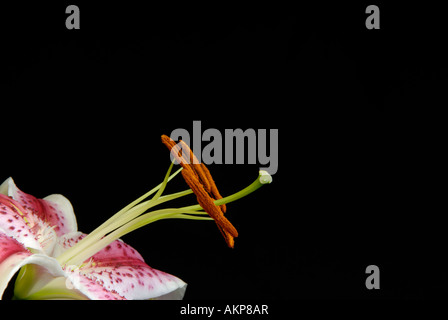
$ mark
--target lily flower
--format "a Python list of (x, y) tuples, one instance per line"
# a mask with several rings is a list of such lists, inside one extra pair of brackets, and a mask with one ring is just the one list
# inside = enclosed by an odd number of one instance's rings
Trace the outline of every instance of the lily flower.
[[(58, 193), (40, 200), (19, 190), (11, 177), (0, 185), (0, 299), (14, 275), (19, 271), (14, 288), (14, 299), (84, 299), (107, 300), (144, 299), (183, 299), (187, 284), (173, 275), (151, 268), (134, 248), (123, 242), (120, 238), (133, 231), (155, 221), (174, 218), (200, 220), (215, 220), (229, 247), (234, 247), (234, 239), (238, 234), (233, 226), (224, 216), (225, 204), (236, 200), (249, 194), (263, 185), (272, 182), (272, 177), (263, 170), (254, 182), (243, 190), (224, 198), (220, 195), (208, 169), (203, 165), (190, 161), (195, 156), (182, 140), (177, 144), (166, 136), (162, 136), (162, 142), (167, 145), (176, 160), (182, 167), (171, 175), (174, 162), (170, 165), (163, 182), (122, 209), (89, 234), (79, 232), (73, 208), (69, 200)], [(149, 211), (152, 207), (190, 194), (196, 194), (198, 204), (181, 208), (169, 208)], [(166, 186), (180, 171), (189, 187), (187, 190), (167, 195), (162, 195)], [(187, 151), (182, 154), (182, 150), (190, 151), (190, 159), (186, 158)]]

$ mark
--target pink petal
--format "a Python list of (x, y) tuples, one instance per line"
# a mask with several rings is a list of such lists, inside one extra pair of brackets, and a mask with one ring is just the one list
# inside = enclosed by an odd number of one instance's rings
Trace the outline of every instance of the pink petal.
[(72, 232), (64, 235), (60, 237), (58, 237), (57, 242), (53, 251), (53, 257), (57, 257), (67, 249), (70, 248), (76, 244), (83, 238), (87, 235), (81, 232), (77, 231), (76, 232)]
[(27, 264), (36, 264), (42, 266), (42, 271), (51, 276), (63, 276), (64, 274), (57, 260), (41, 254), (33, 254), (22, 245), (18, 241), (7, 235), (0, 230), (0, 299), (10, 280), (21, 267)]
[(93, 256), (93, 261), (89, 269), (90, 275), (101, 282), (106, 289), (110, 290), (114, 290), (120, 295), (128, 299), (150, 299), (159, 297), (168, 294), (185, 287), (186, 285), (183, 281), (176, 277), (161, 271), (152, 268), (147, 265), (139, 253), (133, 248), (120, 240), (116, 240), (108, 246)]
[(38, 250), (42, 250), (42, 247), (35, 237), (34, 233), (24, 219), (26, 211), (21, 205), (12, 199), (0, 193), (0, 229), (7, 235), (12, 237), (18, 241), (26, 247), (31, 248)]
[(31, 254), (24, 246), (14, 239), (8, 236), (4, 233), (0, 231), (0, 264), (1, 264), (9, 258), (10, 256), (21, 253)]
[(106, 289), (103, 283), (99, 280), (80, 273), (76, 269), (72, 271), (67, 271), (67, 275), (68, 280), (74, 289), (76, 289), (84, 295), (89, 299), (94, 300), (125, 300), (125, 298), (121, 296), (115, 291)]
[[(86, 265), (77, 270), (68, 273), (68, 277), (73, 283), (74, 287), (91, 299), (155, 299), (159, 298), (176, 299), (182, 299), (186, 286), (183, 281), (176, 277), (161, 271), (152, 268), (147, 265), (140, 254), (133, 248), (120, 240), (116, 240), (108, 246), (97, 253), (90, 259), (85, 261)], [(73, 233), (71, 237), (61, 237), (61, 246), (65, 249), (72, 246), (86, 235), (79, 233)]]
[(72, 205), (71, 205), (70, 201), (63, 196), (58, 194), (51, 195), (43, 199), (38, 199), (31, 195), (25, 193), (18, 189), (12, 178), (8, 178), (0, 187), (0, 192), (11, 197), (19, 203), (24, 208), (29, 212), (32, 213), (50, 225), (55, 227), (54, 229), (57, 235), (60, 236), (66, 233), (72, 232), (77, 230), (77, 224)]

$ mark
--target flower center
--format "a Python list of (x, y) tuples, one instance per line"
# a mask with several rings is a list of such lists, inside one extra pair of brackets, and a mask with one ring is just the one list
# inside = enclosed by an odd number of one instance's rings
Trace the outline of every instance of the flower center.
[(56, 226), (52, 226), (48, 223), (39, 218), (30, 212), (25, 216), (23, 212), (18, 208), (14, 206), (19, 214), (24, 217), (22, 218), (35, 236), (35, 239), (39, 242), (45, 254), (50, 255), (52, 253), (57, 241), (57, 235), (54, 230)]
[(35, 231), (36, 237), (38, 241), (41, 245), (44, 251), (47, 255), (51, 255), (52, 252), (56, 243), (57, 236), (55, 231), (54, 230), (55, 226), (51, 226), (48, 224), (44, 222), (40, 221), (37, 226), (34, 227), (35, 228), (37, 227), (37, 230)]

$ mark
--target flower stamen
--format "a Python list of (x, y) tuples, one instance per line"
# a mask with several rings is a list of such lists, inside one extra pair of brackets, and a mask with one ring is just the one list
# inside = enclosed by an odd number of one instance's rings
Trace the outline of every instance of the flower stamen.
[[(233, 248), (234, 244), (234, 238), (238, 236), (238, 233), (236, 229), (224, 215), (226, 211), (225, 205), (218, 206), (213, 202), (222, 198), (213, 179), (208, 169), (203, 163), (199, 163), (189, 146), (181, 140), (177, 144), (169, 137), (165, 135), (161, 135), (162, 143), (166, 145), (173, 156), (179, 164), (183, 167), (182, 174), (186, 182), (196, 195), (199, 205), (214, 219), (226, 242), (229, 247)], [(189, 154), (189, 158), (186, 154), (185, 153)], [(180, 144), (182, 148), (179, 147)]]

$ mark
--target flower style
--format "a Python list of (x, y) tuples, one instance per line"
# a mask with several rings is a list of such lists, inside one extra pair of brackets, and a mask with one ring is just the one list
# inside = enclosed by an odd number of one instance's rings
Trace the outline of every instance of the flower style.
[[(0, 186), (0, 298), (11, 279), (19, 270), (14, 289), (14, 298), (19, 299), (88, 299), (111, 300), (134, 299), (182, 299), (185, 292), (186, 283), (174, 276), (149, 267), (138, 252), (120, 239), (124, 235), (157, 220), (175, 218), (201, 220), (215, 220), (229, 247), (233, 247), (237, 231), (224, 215), (226, 211), (225, 204), (236, 200), (254, 191), (264, 184), (272, 182), (272, 178), (267, 172), (261, 171), (254, 183), (239, 192), (224, 198), (220, 195), (208, 169), (202, 164), (196, 164), (194, 155), (185, 143), (181, 141), (177, 144), (167, 136), (162, 136), (162, 142), (170, 149), (173, 156), (182, 167), (171, 175), (174, 162), (170, 166), (163, 182), (118, 212), (88, 235), (78, 231), (76, 218), (71, 203), (63, 196), (58, 194), (39, 199), (18, 189), (11, 177)], [(199, 204), (181, 208), (172, 208), (147, 211), (155, 206), (192, 193), (196, 195)], [(181, 172), (190, 189), (172, 194), (162, 195), (167, 183), (179, 173)]]

